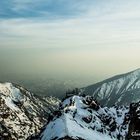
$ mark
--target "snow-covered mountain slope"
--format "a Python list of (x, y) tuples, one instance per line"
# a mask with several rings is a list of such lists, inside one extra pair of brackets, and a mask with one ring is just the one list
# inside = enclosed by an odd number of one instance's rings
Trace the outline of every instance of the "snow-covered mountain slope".
[(9, 83), (1, 83), (0, 86), (0, 139), (3, 140), (24, 140), (28, 137), (35, 133), (38, 133), (40, 128), (46, 123), (48, 116), (48, 114), (51, 114), (58, 106), (59, 100), (56, 99), (51, 97), (47, 97), (44, 99), (39, 98), (38, 96), (34, 95), (20, 86)]
[(130, 120), (129, 113), (129, 107), (121, 106), (120, 107), (114, 106), (110, 108), (106, 107), (102, 107), (98, 104), (96, 100), (94, 100), (92, 96), (85, 96), (87, 97), (79, 96), (71, 96), (73, 97), (66, 98), (62, 103), (60, 106), (59, 111), (57, 111), (56, 115), (52, 118), (50, 120), (43, 129), (42, 131), (38, 137), (39, 140), (104, 140), (124, 140), (128, 133), (128, 128)]
[(132, 102), (136, 102), (140, 100), (140, 69), (137, 69), (137, 70), (130, 72), (126, 74), (119, 75), (103, 81), (93, 85), (86, 87), (82, 89), (85, 94), (93, 95), (93, 97), (97, 99), (100, 103), (104, 105), (111, 106), (115, 104), (120, 105), (128, 105)]

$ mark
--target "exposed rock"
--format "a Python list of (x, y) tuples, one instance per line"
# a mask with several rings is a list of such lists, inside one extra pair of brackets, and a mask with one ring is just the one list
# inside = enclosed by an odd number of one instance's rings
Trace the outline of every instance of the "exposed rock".
[(50, 98), (41, 99), (41, 98), (33, 94), (21, 87), (10, 83), (3, 83), (5, 84), (0, 84), (0, 139), (3, 140), (24, 140), (28, 137), (34, 134), (36, 134), (40, 132), (40, 128), (45, 124), (46, 124), (48, 117), (49, 114), (53, 114), (53, 113), (58, 106), (58, 101)]

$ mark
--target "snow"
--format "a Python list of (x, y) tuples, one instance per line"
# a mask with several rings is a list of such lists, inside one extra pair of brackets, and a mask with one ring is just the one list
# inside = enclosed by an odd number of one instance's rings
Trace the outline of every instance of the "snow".
[[(132, 72), (120, 75), (118, 75), (109, 79), (103, 81), (98, 83), (91, 86), (85, 87), (83, 91), (84, 94), (89, 94), (96, 98), (100, 102), (104, 105), (111, 106), (115, 104), (120, 105), (118, 104), (126, 105), (130, 104), (132, 102), (137, 102), (140, 97), (139, 90), (140, 92), (140, 70), (137, 70)], [(135, 96), (131, 94), (134, 93), (135, 93)], [(129, 96), (132, 96), (132, 98), (129, 98)], [(125, 96), (128, 95), (128, 97)]]
[(22, 140), (26, 139), (33, 134), (38, 133), (40, 128), (46, 123), (47, 119), (48, 116), (44, 116), (49, 113), (50, 113), (57, 107), (58, 103), (59, 100), (55, 100), (55, 98), (50, 98), (48, 97), (44, 99), (41, 99), (34, 95), (29, 92), (23, 88), (19, 86), (15, 85), (11, 83), (0, 83), (0, 103), (1, 101), (0, 108), (0, 121), (4, 121), (1, 123), (5, 125), (4, 126), (8, 131), (10, 133), (11, 139), (15, 139)]
[(71, 116), (72, 115), (67, 114), (63, 114), (65, 115), (57, 119), (53, 122), (49, 123), (49, 124), (45, 130), (42, 134), (41, 136), (41, 140), (50, 140), (57, 137), (57, 139), (60, 138), (64, 138), (62, 137), (68, 136), (76, 139), (78, 137), (88, 140), (93, 140), (94, 137), (94, 140), (102, 140), (103, 136), (104, 138), (104, 140), (114, 140), (116, 139), (111, 139), (108, 135), (102, 134), (96, 131), (93, 131), (89, 129), (86, 127), (80, 127), (78, 123), (76, 123)]
[[(104, 137), (104, 140), (115, 140), (117, 139), (117, 135), (120, 133), (122, 137), (125, 137), (128, 131), (128, 126), (126, 123), (126, 129), (122, 129), (125, 115), (125, 113), (128, 113), (128, 109), (122, 106), (117, 108), (113, 107), (109, 108), (105, 107), (103, 108), (101, 107), (97, 110), (92, 109), (86, 104), (83, 101), (91, 97), (89, 96), (84, 97), (80, 96), (73, 96), (68, 98), (63, 101), (62, 106), (63, 107), (61, 111), (62, 115), (54, 117), (54, 119), (50, 122), (48, 124), (45, 129), (42, 133), (41, 135), (42, 139), (40, 140), (50, 140), (56, 138), (56, 140), (60, 138), (65, 138), (63, 137), (68, 136), (75, 139), (80, 138), (88, 140), (102, 140)], [(112, 125), (114, 121), (114, 119), (117, 125), (115, 130), (111, 131), (109, 130), (111, 125)], [(104, 125), (104, 117), (108, 118), (112, 118), (111, 119), (108, 125)], [(91, 120), (88, 122), (84, 121), (83, 117)], [(97, 105), (95, 101), (91, 101), (96, 105)], [(101, 134), (100, 130), (104, 130)]]
[(11, 98), (7, 97), (6, 99), (5, 97), (5, 102), (7, 106), (13, 110), (18, 111), (19, 111), (19, 109), (13, 102)]
[[(82, 124), (82, 123), (81, 121), (80, 125), (73, 120), (72, 116), (68, 115), (70, 114), (65, 114), (66, 124), (68, 131), (68, 135), (71, 137), (75, 138), (79, 137), (87, 140), (93, 140), (94, 137), (94, 140), (102, 140), (103, 136), (104, 138), (104, 140), (112, 140), (108, 135), (102, 134), (96, 131), (94, 131), (90, 129), (89, 129)], [(84, 127), (81, 127), (82, 126)]]
[(4, 83), (2, 84), (1, 82), (0, 87), (0, 93), (4, 95), (2, 96), (9, 96), (12, 100), (17, 102), (20, 101), (21, 102), (24, 98), (23, 94), (21, 93), (19, 89), (15, 87), (10, 83)]
[(63, 117), (61, 117), (57, 119), (53, 122), (50, 122), (48, 126), (47, 125), (47, 129), (44, 129), (46, 130), (42, 133), (41, 137), (41, 140), (51, 140), (51, 138), (55, 137), (53, 136), (60, 138), (66, 136), (66, 131), (65, 122)]
[(18, 88), (14, 87), (11, 83), (4, 83), (2, 84), (1, 82), (0, 86), (0, 90), (1, 96), (5, 101), (6, 105), (13, 110), (18, 111), (20, 110), (16, 104), (13, 102), (22, 102), (24, 99), (24, 97)]

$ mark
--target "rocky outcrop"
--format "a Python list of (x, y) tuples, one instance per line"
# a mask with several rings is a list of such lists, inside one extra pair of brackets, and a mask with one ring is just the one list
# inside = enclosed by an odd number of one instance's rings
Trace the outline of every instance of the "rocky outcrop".
[(33, 94), (21, 87), (10, 83), (3, 83), (5, 84), (0, 84), (0, 139), (3, 140), (23, 140), (27, 139), (30, 135), (36, 134), (40, 132), (40, 128), (47, 122), (48, 116), (50, 114), (56, 109), (58, 105), (58, 101), (56, 99), (56, 104), (54, 99), (52, 98), (46, 97), (45, 99), (41, 99), (41, 98)]
[(129, 110), (130, 117), (130, 121), (131, 119), (129, 126), (128, 134), (127, 139), (130, 140), (128, 139), (135, 140), (140, 140), (140, 102), (136, 102), (138, 103), (131, 103), (130, 106), (130, 112)]
[(129, 107), (121, 106), (120, 107), (116, 106), (110, 107), (111, 108), (105, 107), (101, 107), (99, 103), (91, 96), (84, 96), (86, 97), (79, 96), (74, 96), (66, 98), (61, 104), (59, 110), (56, 114), (44, 128), (38, 137), (38, 140), (70, 140), (68, 139), (77, 140), (91, 140), (95, 139), (100, 140), (104, 137), (104, 140), (111, 140), (116, 139), (121, 140), (125, 140), (126, 137), (128, 133), (128, 128), (130, 120), (129, 113)]

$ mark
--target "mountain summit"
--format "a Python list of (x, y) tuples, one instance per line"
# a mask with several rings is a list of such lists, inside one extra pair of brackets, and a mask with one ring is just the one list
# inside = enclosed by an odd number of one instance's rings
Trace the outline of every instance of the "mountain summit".
[[(44, 128), (44, 129), (38, 137), (37, 140), (103, 140), (101, 139), (108, 140), (125, 140), (125, 139), (128, 135), (129, 126), (130, 120), (129, 107), (123, 106), (114, 106), (109, 108), (107, 107), (101, 107), (95, 99), (91, 96), (84, 96), (86, 97), (76, 95), (65, 99), (60, 106), (58, 113), (52, 118)], [(133, 121), (131, 126), (132, 126), (130, 130), (134, 130), (133, 127), (134, 122)], [(131, 109), (135, 111), (137, 109)]]
[(111, 106), (115, 104), (118, 105), (128, 105), (132, 102), (137, 102), (140, 98), (140, 69), (137, 69), (137, 70), (124, 74), (115, 76), (106, 80), (103, 81), (86, 87), (82, 89), (84, 94), (91, 95), (98, 100), (101, 104), (109, 106)]

